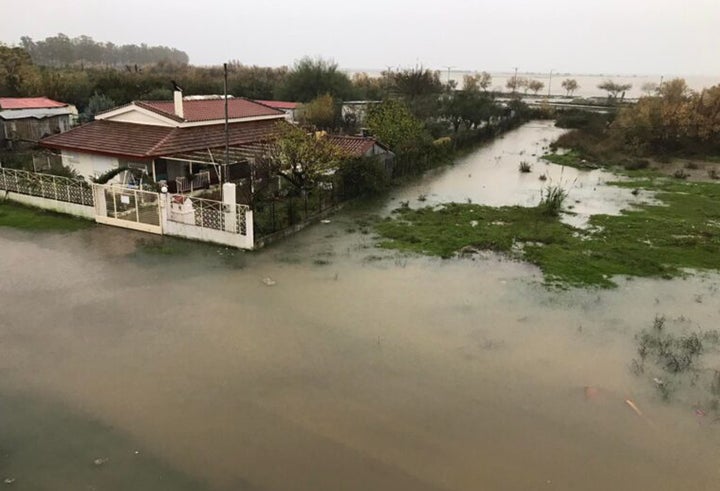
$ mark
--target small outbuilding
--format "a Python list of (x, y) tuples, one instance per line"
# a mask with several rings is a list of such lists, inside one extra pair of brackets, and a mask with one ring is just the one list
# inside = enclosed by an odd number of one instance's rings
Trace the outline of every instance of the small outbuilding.
[(43, 137), (68, 131), (73, 125), (77, 117), (77, 109), (72, 105), (43, 97), (23, 98), (0, 97), (0, 146), (6, 147), (21, 142), (37, 142)]

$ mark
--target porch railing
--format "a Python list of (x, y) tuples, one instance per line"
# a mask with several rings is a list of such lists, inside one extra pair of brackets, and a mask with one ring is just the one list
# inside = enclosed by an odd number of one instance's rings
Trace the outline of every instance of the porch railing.
[(202, 171), (194, 175), (192, 179), (188, 179), (187, 177), (180, 177), (176, 178), (177, 193), (193, 192), (198, 189), (204, 189), (208, 188), (211, 182), (210, 171)]

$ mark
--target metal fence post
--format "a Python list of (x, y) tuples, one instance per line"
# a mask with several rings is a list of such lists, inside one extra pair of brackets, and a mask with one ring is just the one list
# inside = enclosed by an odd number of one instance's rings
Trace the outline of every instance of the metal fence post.
[(55, 200), (57, 201), (58, 199), (57, 188), (57, 184), (55, 176), (53, 176), (52, 179), (54, 191)]
[(139, 210), (138, 197), (137, 190), (134, 190), (134, 197), (136, 216), (136, 222), (140, 224)]

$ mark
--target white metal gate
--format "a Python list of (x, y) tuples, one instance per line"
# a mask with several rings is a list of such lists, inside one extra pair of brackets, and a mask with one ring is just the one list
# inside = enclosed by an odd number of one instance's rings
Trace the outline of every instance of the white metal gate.
[(114, 185), (107, 185), (93, 184), (93, 189), (95, 208), (96, 222), (109, 225), (127, 228), (150, 233), (162, 234), (162, 225), (159, 193), (135, 189)]

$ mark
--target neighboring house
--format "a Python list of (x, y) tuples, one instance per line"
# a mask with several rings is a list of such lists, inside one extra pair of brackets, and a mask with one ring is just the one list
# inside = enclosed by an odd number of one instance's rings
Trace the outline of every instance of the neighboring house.
[(363, 158), (376, 157), (383, 163), (388, 173), (392, 170), (395, 154), (386, 146), (377, 140), (371, 137), (350, 136), (338, 135), (326, 135), (326, 139), (344, 151), (345, 154), (352, 158)]
[(134, 172), (121, 173), (116, 180), (127, 183), (130, 175), (144, 174), (156, 182), (166, 183), (170, 192), (183, 192), (217, 183), (221, 180), (243, 177), (249, 173), (247, 158), (255, 156), (262, 144), (272, 138), (277, 122), (285, 120), (285, 112), (242, 98), (228, 99), (228, 126), (229, 160), (225, 163), (225, 103), (224, 99), (204, 100), (183, 100), (182, 93), (176, 90), (174, 101), (137, 101), (96, 115), (95, 120), (65, 133), (48, 137), (40, 141), (43, 146), (60, 151), (64, 163), (89, 180), (117, 167), (127, 167)]
[(287, 120), (294, 123), (298, 121), (298, 110), (301, 105), (302, 104), (295, 102), (279, 101), (269, 100), (255, 100), (259, 103), (284, 112), (287, 116)]
[(46, 136), (64, 132), (71, 128), (77, 117), (77, 111), (75, 107), (69, 104), (52, 100), (46, 97), (24, 98), (10, 98), (0, 97), (0, 146), (5, 146), (12, 142), (36, 142)]

